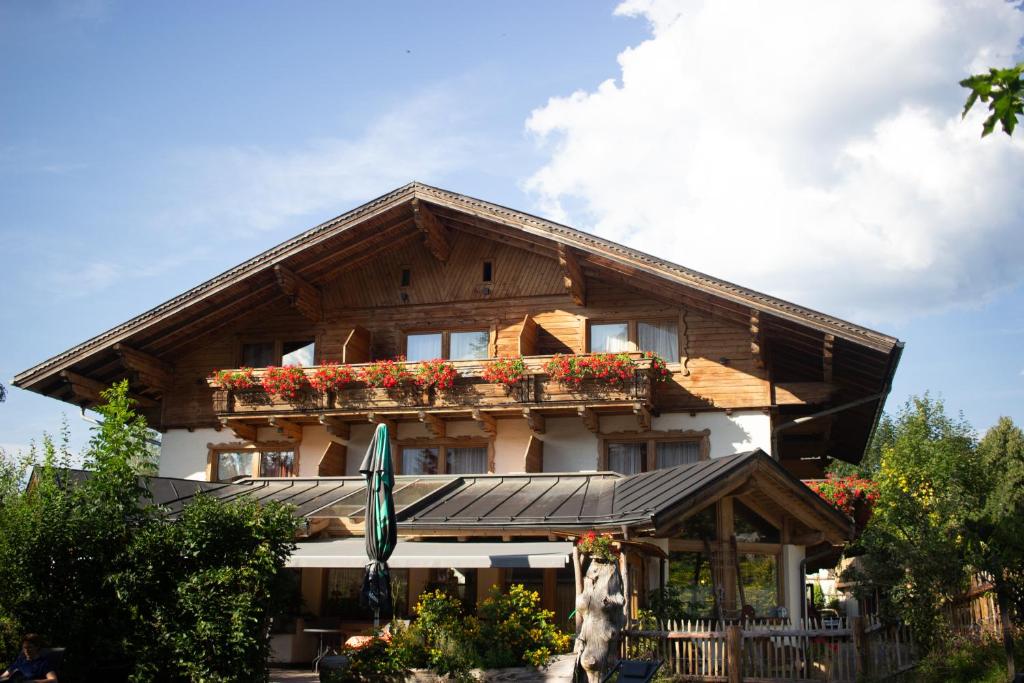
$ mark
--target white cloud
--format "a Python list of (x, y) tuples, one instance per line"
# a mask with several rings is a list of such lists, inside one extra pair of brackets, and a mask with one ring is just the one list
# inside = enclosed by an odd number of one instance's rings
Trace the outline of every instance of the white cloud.
[(1024, 207), (1024, 136), (1012, 141), (1001, 134), (979, 140), (981, 111), (961, 123), (959, 113), (965, 93), (956, 82), (968, 73), (1011, 61), (1024, 31), (1024, 14), (1002, 0), (950, 3), (939, 0), (827, 3), (811, 0), (781, 3), (705, 1), (627, 0), (615, 10), (620, 14), (645, 17), (651, 24), (652, 38), (619, 54), (621, 81), (604, 81), (596, 90), (555, 98), (531, 114), (526, 126), (550, 149), (550, 158), (526, 183), (543, 212), (702, 271), (816, 307), (871, 322), (944, 307), (974, 303), (1024, 279), (1024, 240), (1019, 238)]

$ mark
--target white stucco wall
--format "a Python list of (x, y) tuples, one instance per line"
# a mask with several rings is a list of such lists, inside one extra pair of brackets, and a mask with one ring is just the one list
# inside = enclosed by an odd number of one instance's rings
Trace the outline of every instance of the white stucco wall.
[(197, 429), (191, 432), (185, 429), (170, 429), (162, 435), (159, 465), (159, 476), (177, 478), (205, 480), (208, 448), (208, 444), (226, 442), (234, 440), (230, 432), (211, 429)]
[(525, 471), (525, 455), (529, 440), (532, 434), (525, 420), (520, 419), (497, 420), (497, 437), (495, 441), (495, 471), (503, 473), (521, 472)]
[[(770, 417), (758, 409), (750, 411), (734, 411), (730, 416), (724, 412), (698, 412), (692, 416), (688, 413), (669, 413), (653, 418), (652, 429), (656, 431), (665, 430), (710, 430), (710, 457), (720, 457), (757, 448), (771, 454), (771, 428)], [(608, 416), (601, 419), (601, 430), (605, 433), (636, 430), (636, 420), (631, 416)]]

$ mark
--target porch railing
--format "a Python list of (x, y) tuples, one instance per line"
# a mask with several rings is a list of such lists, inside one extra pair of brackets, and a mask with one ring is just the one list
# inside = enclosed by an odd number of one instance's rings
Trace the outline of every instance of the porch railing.
[(727, 624), (704, 621), (663, 621), (657, 630), (628, 630), (624, 632), (622, 656), (655, 657), (664, 661), (665, 671), (699, 681), (741, 681), (761, 683), (821, 680), (853, 683), (860, 676), (884, 677), (895, 675), (912, 667), (916, 662), (916, 647), (905, 625), (885, 625), (875, 617), (859, 617), (848, 620), (802, 621), (797, 624)]

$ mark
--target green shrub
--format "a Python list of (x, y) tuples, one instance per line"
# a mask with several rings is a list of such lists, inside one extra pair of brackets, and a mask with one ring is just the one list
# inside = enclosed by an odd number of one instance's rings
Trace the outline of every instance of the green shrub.
[(407, 667), (401, 659), (401, 651), (381, 639), (375, 639), (370, 644), (358, 649), (345, 648), (342, 653), (349, 659), (348, 665), (344, 670), (328, 669), (320, 669), (320, 683), (365, 683), (393, 681), (403, 681)]
[(414, 609), (417, 619), (408, 629), (397, 636), (395, 646), (400, 653), (399, 657), (411, 667), (427, 668), (442, 674), (449, 674), (457, 679), (468, 675), (469, 670), (479, 665), (479, 658), (473, 647), (476, 638), (477, 622), (473, 617), (466, 615), (461, 600), (440, 590), (421, 595)]
[(554, 623), (554, 613), (539, 608), (540, 598), (538, 592), (530, 591), (520, 584), (513, 584), (505, 594), (496, 587), (492, 587), (489, 597), (479, 606), (479, 634), (478, 649), (485, 666), (495, 668), (525, 665), (539, 667), (547, 665), (555, 654), (568, 650), (571, 638), (558, 630)]
[[(1006, 656), (1001, 638), (994, 635), (988, 635), (980, 639), (958, 636), (947, 636), (941, 639), (937, 645), (918, 665), (914, 679), (919, 683), (945, 683), (949, 681), (970, 681), (976, 683), (1004, 683), (1008, 678), (1006, 666)], [(1024, 629), (1019, 629), (1014, 639), (1019, 640), (1024, 633)]]

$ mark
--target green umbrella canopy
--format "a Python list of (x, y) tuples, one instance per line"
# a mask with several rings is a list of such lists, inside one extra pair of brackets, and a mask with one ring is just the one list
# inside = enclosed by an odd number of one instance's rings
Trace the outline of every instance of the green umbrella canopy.
[(366, 551), (369, 561), (365, 569), (362, 596), (364, 605), (374, 612), (376, 622), (382, 612), (387, 619), (391, 616), (392, 605), (389, 569), (387, 563), (397, 544), (397, 527), (393, 497), (394, 475), (389, 434), (386, 424), (378, 424), (360, 469), (367, 482), (366, 497), (365, 532)]

